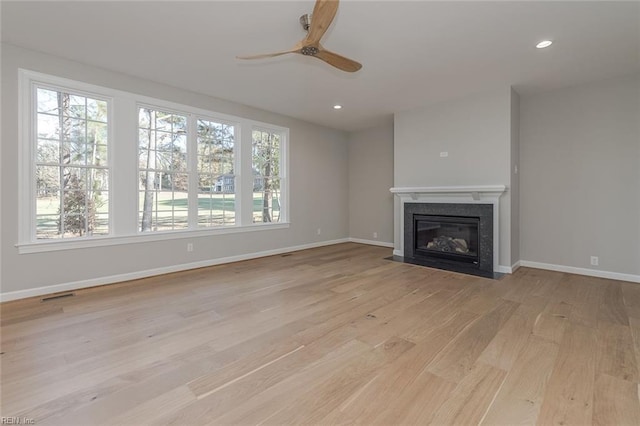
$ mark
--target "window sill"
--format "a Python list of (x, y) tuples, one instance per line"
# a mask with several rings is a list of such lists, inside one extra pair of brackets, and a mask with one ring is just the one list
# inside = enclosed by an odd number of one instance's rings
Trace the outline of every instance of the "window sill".
[(65, 250), (132, 244), (160, 241), (201, 237), (249, 232), (282, 229), (290, 228), (290, 222), (283, 223), (265, 223), (210, 229), (202, 229), (178, 231), (171, 231), (120, 236), (109, 236), (88, 238), (84, 239), (50, 240), (43, 240), (36, 242), (24, 243), (16, 244), (19, 254), (25, 254)]

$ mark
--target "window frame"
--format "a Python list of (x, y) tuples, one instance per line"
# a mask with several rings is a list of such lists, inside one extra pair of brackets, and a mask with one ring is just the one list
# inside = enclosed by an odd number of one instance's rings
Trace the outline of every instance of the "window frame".
[[(46, 244), (50, 242), (99, 240), (111, 236), (113, 231), (113, 201), (110, 193), (113, 183), (113, 142), (113, 109), (114, 99), (111, 93), (97, 86), (20, 69), (19, 90), (19, 139), (21, 146), (19, 153), (19, 213), (19, 236), (22, 241), (28, 241), (34, 244)], [(107, 161), (109, 196), (108, 204), (109, 214), (108, 225), (109, 233), (105, 235), (70, 237), (72, 238), (37, 239), (37, 201), (35, 195), (37, 191), (37, 182), (35, 177), (37, 158), (36, 146), (38, 138), (37, 131), (37, 88), (39, 88), (107, 101)]]
[(235, 121), (228, 118), (217, 117), (212, 115), (194, 114), (193, 121), (193, 149), (189, 150), (189, 143), (188, 146), (188, 156), (192, 163), (192, 168), (193, 178), (190, 177), (190, 184), (194, 181), (195, 189), (194, 203), (197, 204), (199, 196), (199, 174), (197, 166), (198, 156), (198, 140), (197, 123), (201, 120), (234, 127), (233, 137), (234, 139), (233, 150), (234, 202), (234, 224), (224, 224), (220, 226), (200, 226), (198, 218), (199, 209), (194, 205), (195, 217), (190, 222), (190, 229), (202, 230), (224, 228), (231, 228), (240, 226), (241, 218), (240, 200), (242, 192), (240, 176), (241, 166), (240, 156), (241, 148), (240, 150), (242, 130), (241, 125), (239, 121)]
[[(160, 99), (23, 69), (19, 69), (18, 125), (19, 159), (18, 241), (15, 245), (20, 254), (157, 241), (248, 232), (269, 229), (283, 229), (289, 227), (289, 187), (288, 182), (289, 128)], [(109, 178), (109, 234), (68, 238), (36, 239), (36, 187), (35, 170), (37, 111), (36, 86), (95, 98), (108, 101), (108, 145), (107, 149)], [(139, 176), (138, 151), (138, 112), (140, 107), (149, 107), (187, 116), (188, 211), (188, 229), (140, 232), (138, 218), (138, 195), (131, 196), (138, 192)], [(199, 228), (197, 221), (197, 119), (207, 120), (234, 126), (234, 168), (236, 197), (235, 204), (235, 224)], [(253, 196), (245, 187), (248, 179), (253, 180), (251, 166), (252, 132), (256, 128), (281, 133), (280, 159), (281, 189), (281, 222), (263, 223), (252, 223), (252, 204), (247, 202), (247, 196)], [(133, 150), (126, 144), (135, 141)], [(114, 176), (114, 170), (118, 170), (118, 180)], [(128, 116), (133, 110), (135, 117)]]
[[(136, 161), (136, 169), (138, 180), (143, 170), (140, 166), (139, 148), (140, 140), (139, 133), (141, 129), (139, 125), (139, 114), (142, 109), (147, 109), (179, 116), (184, 116), (186, 132), (185, 136), (186, 140), (186, 158), (187, 170), (183, 172), (187, 177), (187, 228), (177, 229), (170, 229), (162, 231), (142, 231), (141, 228), (140, 212), (139, 208), (140, 204), (140, 190), (137, 186), (138, 193), (136, 198), (137, 202), (136, 207), (138, 211), (137, 218), (137, 234), (144, 234), (162, 232), (167, 232), (182, 231), (191, 229), (191, 216), (190, 212), (191, 208), (190, 202), (191, 196), (191, 177), (192, 171), (190, 170), (191, 164), (190, 157), (192, 151), (189, 146), (190, 142), (190, 125), (191, 115), (184, 112), (157, 106), (141, 103), (137, 103), (136, 110), (138, 114), (137, 125), (136, 127), (138, 131), (136, 141), (137, 150)], [(175, 227), (175, 210), (172, 213), (172, 222)], [(158, 210), (152, 209), (152, 216), (158, 213)], [(153, 171), (162, 173), (162, 170), (157, 167)], [(157, 197), (158, 191), (154, 191)], [(171, 171), (168, 173), (177, 174)], [(149, 129), (156, 131), (158, 129)], [(136, 181), (139, 185), (139, 180)], [(157, 222), (151, 221), (155, 224)]]
[[(111, 132), (110, 118), (112, 107), (112, 101), (108, 98), (75, 90), (71, 91), (64, 88), (47, 84), (42, 84), (34, 83), (32, 86), (34, 100), (31, 110), (31, 118), (33, 126), (31, 143), (32, 153), (31, 169), (32, 176), (35, 174), (40, 166), (57, 168), (61, 178), (63, 169), (68, 168), (83, 169), (87, 172), (92, 169), (97, 170), (106, 170), (108, 178), (107, 181), (107, 188), (111, 187), (111, 160), (110, 162)], [(41, 89), (63, 93), (74, 96), (102, 101), (107, 104), (107, 115), (105, 123), (107, 127), (107, 141), (106, 148), (107, 160), (106, 165), (86, 164), (79, 164), (71, 162), (66, 164), (59, 160), (55, 162), (45, 163), (38, 161), (38, 151), (37, 147), (42, 139), (40, 137), (38, 133), (39, 116), (43, 113), (39, 111), (37, 102), (38, 96), (37, 92)], [(60, 238), (51, 238), (54, 240), (66, 240), (98, 237), (99, 236), (108, 236), (111, 231), (111, 223), (110, 200), (108, 203), (108, 217), (107, 226), (108, 232), (104, 234), (94, 234), (82, 236), (71, 236), (65, 237), (64, 232)], [(33, 232), (32, 238), (38, 241), (49, 240), (46, 238), (38, 239), (38, 217), (37, 198), (32, 196), (30, 201), (33, 203), (32, 218), (34, 219), (32, 232)], [(59, 190), (60, 202), (64, 204), (65, 195), (62, 186)], [(37, 179), (33, 183), (33, 194), (38, 194)], [(65, 211), (59, 214), (58, 220), (63, 222), (63, 218), (69, 212)], [(79, 119), (85, 122), (85, 128), (90, 121), (99, 122), (96, 120), (91, 120), (85, 117), (84, 119)], [(59, 138), (57, 140), (60, 145), (61, 150), (65, 141)], [(52, 116), (54, 115), (44, 113), (46, 115)], [(66, 227), (62, 225), (63, 230)], [(60, 119), (59, 113), (57, 118)], [(109, 189), (106, 190), (108, 195)]]
[[(240, 224), (238, 218), (240, 217), (239, 204), (236, 199), (235, 210), (236, 220), (234, 225), (228, 225), (205, 227), (199, 227), (197, 221), (197, 120), (203, 120), (212, 121), (234, 127), (234, 167), (236, 182), (236, 198), (242, 189), (238, 184), (241, 171), (241, 162), (238, 154), (240, 150), (239, 146), (242, 132), (243, 119), (233, 116), (178, 104), (171, 102), (137, 95), (136, 113), (142, 108), (148, 108), (187, 117), (187, 136), (188, 192), (189, 213), (187, 229), (177, 230), (166, 230), (146, 232), (142, 232), (137, 221), (136, 234), (142, 236), (182, 232), (210, 231), (248, 226), (250, 224)], [(136, 146), (138, 146), (138, 119), (136, 114)], [(139, 177), (140, 170), (138, 158), (136, 154), (136, 171)], [(250, 119), (249, 122), (256, 123)]]
[[(251, 152), (253, 149), (253, 132), (256, 131), (272, 133), (276, 133), (280, 136), (279, 151), (280, 160), (278, 177), (280, 181), (280, 189), (281, 195), (279, 199), (280, 207), (280, 217), (278, 222), (258, 222), (255, 224), (263, 224), (265, 225), (281, 223), (287, 223), (289, 210), (288, 208), (289, 202), (288, 198), (289, 190), (287, 175), (289, 169), (288, 160), (288, 151), (289, 129), (264, 123), (260, 123), (254, 122), (251, 128)], [(253, 180), (253, 158), (251, 158), (251, 166), (250, 172)], [(265, 178), (261, 174), (260, 178)]]

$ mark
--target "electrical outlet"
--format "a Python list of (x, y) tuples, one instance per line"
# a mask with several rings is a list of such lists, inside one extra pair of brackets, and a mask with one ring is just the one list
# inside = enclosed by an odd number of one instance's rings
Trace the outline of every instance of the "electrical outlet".
[(377, 232), (373, 232), (373, 238), (376, 239), (378, 238), (378, 234)]
[(317, 235), (321, 235), (321, 228), (318, 228), (317, 231)]
[(188, 243), (187, 246), (187, 252), (193, 252), (193, 243)]
[(440, 156), (441, 158), (445, 158), (448, 157), (449, 153), (447, 152), (440, 152)]
[(598, 266), (599, 264), (599, 258), (596, 256), (591, 256), (590, 261), (591, 265), (594, 266)]

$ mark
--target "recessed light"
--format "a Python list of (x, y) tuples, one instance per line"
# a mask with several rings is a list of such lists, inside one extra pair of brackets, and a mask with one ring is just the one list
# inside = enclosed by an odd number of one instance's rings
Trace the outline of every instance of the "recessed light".
[(551, 46), (554, 43), (550, 40), (543, 40), (536, 45), (536, 48), (541, 49)]
[(337, 110), (342, 109), (342, 105), (337, 104), (332, 107)]

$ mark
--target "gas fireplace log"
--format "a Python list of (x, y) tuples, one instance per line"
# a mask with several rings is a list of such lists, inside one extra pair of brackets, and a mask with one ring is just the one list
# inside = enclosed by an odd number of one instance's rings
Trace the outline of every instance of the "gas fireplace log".
[(440, 236), (435, 238), (427, 244), (427, 249), (435, 250), (445, 252), (451, 252), (463, 254), (469, 253), (468, 243), (463, 239), (458, 238), (454, 238), (447, 236)]

